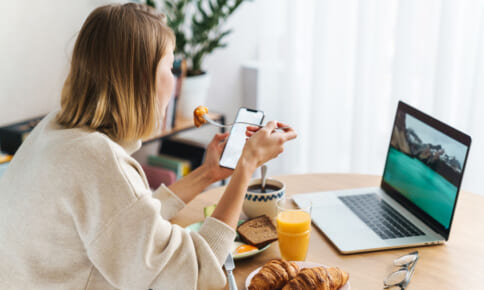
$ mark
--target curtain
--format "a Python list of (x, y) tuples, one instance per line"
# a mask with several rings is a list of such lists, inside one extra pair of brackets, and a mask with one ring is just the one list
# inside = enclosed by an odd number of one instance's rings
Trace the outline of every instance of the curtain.
[(259, 67), (258, 80), (258, 107), (266, 112), (267, 118), (286, 122), (295, 127), (299, 134), (298, 139), (289, 143), (280, 157), (269, 164), (270, 175), (316, 172), (346, 172), (372, 174), (382, 174), (398, 99), (405, 102), (468, 134), (473, 138), (462, 189), (484, 194), (484, 178), (480, 177), (484, 169), (484, 1), (474, 0), (437, 1), (399, 0), (307, 0), (301, 1), (279, 0), (260, 0), (257, 19), (259, 29), (257, 35)]

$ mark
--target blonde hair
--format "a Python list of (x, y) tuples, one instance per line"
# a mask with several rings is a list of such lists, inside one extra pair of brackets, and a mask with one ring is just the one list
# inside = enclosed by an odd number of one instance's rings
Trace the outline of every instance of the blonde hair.
[(68, 128), (87, 127), (104, 133), (115, 140), (126, 141), (149, 137), (160, 126), (163, 115), (156, 92), (156, 72), (159, 61), (165, 56), (168, 43), (175, 44), (175, 37), (171, 29), (166, 25), (164, 16), (154, 9), (142, 4), (129, 3), (122, 5), (116, 4), (99, 7), (92, 12), (85, 21), (77, 38), (73, 52), (70, 71), (65, 81), (61, 97), (61, 109), (57, 117), (57, 122)]

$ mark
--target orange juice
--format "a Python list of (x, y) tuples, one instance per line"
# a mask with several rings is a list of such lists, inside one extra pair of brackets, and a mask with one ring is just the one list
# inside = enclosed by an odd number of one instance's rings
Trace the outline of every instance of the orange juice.
[(277, 222), (277, 228), (280, 252), (283, 259), (291, 261), (303, 261), (305, 260), (309, 244), (309, 239), (311, 227), (311, 219), (310, 214), (304, 211), (299, 211), (283, 211), (279, 213), (276, 220)]

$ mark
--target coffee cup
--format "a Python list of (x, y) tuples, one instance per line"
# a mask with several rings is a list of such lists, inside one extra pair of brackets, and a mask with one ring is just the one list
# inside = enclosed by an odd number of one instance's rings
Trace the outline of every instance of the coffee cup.
[(262, 191), (261, 184), (261, 179), (254, 179), (250, 182), (244, 199), (243, 206), (243, 211), (248, 218), (254, 218), (261, 215), (266, 215), (272, 218), (277, 215), (277, 201), (283, 197), (285, 193), (285, 185), (280, 181), (273, 179), (266, 179), (266, 184), (265, 189), (266, 190)]

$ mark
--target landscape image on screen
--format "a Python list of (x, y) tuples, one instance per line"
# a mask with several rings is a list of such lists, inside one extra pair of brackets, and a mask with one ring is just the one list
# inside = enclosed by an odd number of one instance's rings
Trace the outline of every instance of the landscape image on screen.
[(463, 166), (468, 147), (408, 114), (398, 112), (393, 130), (383, 180), (441, 224), (447, 229), (449, 228), (459, 183), (461, 178)]

